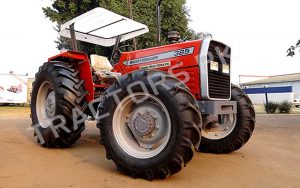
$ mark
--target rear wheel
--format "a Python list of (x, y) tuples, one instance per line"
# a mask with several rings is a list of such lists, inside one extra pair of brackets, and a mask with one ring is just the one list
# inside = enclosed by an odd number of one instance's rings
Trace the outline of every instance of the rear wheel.
[[(119, 170), (135, 177), (139, 177), (148, 179), (163, 178), (167, 177), (178, 172), (192, 159), (194, 151), (194, 146), (199, 145), (201, 133), (200, 132), (201, 118), (197, 109), (194, 105), (195, 101), (194, 97), (183, 87), (180, 81), (161, 72), (152, 71), (137, 71), (124, 76), (106, 92), (108, 92), (103, 102), (99, 106), (99, 111), (101, 115), (110, 114), (97, 122), (101, 131), (102, 141), (106, 149), (108, 159), (112, 159), (116, 164)], [(158, 93), (154, 93), (149, 82), (149, 79), (157, 81), (164, 80), (157, 88)], [(109, 94), (118, 91), (118, 95), (120, 102), (116, 102), (113, 96), (108, 97)], [(135, 83), (139, 83), (132, 87), (132, 93), (128, 94), (127, 87)], [(168, 89), (161, 86), (165, 84)], [(149, 92), (144, 92), (146, 88)]]
[(251, 101), (247, 95), (245, 94), (243, 90), (232, 84), (232, 91), (231, 100), (238, 102), (237, 103), (237, 114), (230, 114), (220, 115), (221, 123), (216, 123), (210, 124), (203, 126), (202, 137), (200, 146), (199, 150), (203, 152), (216, 153), (229, 153), (239, 149), (248, 141), (251, 136), (254, 129), (255, 123), (255, 114), (253, 106)]
[(31, 116), (33, 125), (35, 129), (35, 135), (37, 135), (37, 142), (46, 147), (67, 147), (75, 143), (80, 138), (81, 134), (85, 127), (84, 122), (77, 124), (73, 124), (73, 119), (81, 119), (83, 115), (81, 112), (84, 112), (87, 106), (85, 99), (87, 92), (83, 86), (84, 81), (80, 79), (79, 72), (74, 69), (74, 65), (62, 62), (48, 62), (40, 67), (39, 71), (36, 75), (33, 85), (31, 101)]

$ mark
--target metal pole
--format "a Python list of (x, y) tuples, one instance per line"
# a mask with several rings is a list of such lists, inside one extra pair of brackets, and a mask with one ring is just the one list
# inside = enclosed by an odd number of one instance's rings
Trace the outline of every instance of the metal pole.
[(156, 11), (157, 15), (157, 46), (160, 46), (161, 44), (161, 11), (160, 7), (162, 0), (158, 0), (157, 3)]
[(268, 94), (269, 93), (265, 92), (266, 103), (268, 106), (269, 103), (268, 98)]
[(110, 60), (110, 61), (113, 67), (114, 63), (112, 60), (114, 52), (118, 49), (122, 36), (123, 35), (120, 35), (116, 37), (116, 41), (114, 46)]
[(70, 33), (71, 37), (72, 49), (74, 51), (78, 51), (77, 43), (76, 38), (74, 26), (75, 23), (74, 23), (70, 25)]
[[(133, 20), (133, 13), (132, 0), (127, 0), (129, 11), (129, 18)], [(133, 39), (133, 46), (136, 51), (137, 48), (137, 44), (135, 36)]]

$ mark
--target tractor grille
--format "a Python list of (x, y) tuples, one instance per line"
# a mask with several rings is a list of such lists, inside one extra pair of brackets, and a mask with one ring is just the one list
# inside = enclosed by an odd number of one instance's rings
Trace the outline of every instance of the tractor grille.
[(209, 71), (208, 76), (208, 83), (209, 93), (209, 97), (212, 98), (228, 99), (230, 96), (230, 78), (229, 76), (216, 73), (212, 72)]
[(211, 41), (209, 48), (208, 55), (208, 64), (211, 60), (219, 63), (219, 71), (213, 71), (209, 69), (208, 70), (208, 93), (210, 98), (221, 99), (229, 99), (230, 97), (231, 91), (230, 74), (228, 74), (222, 73), (222, 64), (226, 64), (230, 66), (230, 59), (231, 49), (227, 46), (221, 43), (219, 43), (215, 41)]

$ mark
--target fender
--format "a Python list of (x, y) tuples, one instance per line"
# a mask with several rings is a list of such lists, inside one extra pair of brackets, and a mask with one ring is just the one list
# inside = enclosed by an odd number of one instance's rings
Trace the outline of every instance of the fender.
[(88, 57), (87, 54), (73, 51), (67, 51), (49, 58), (48, 61), (50, 62), (57, 61), (61, 61), (70, 63), (75, 64), (75, 69), (79, 71), (81, 80), (84, 80), (84, 88), (88, 91), (88, 95), (86, 97), (87, 102), (90, 102), (94, 100), (94, 85), (92, 79), (92, 75), (90, 66), (90, 62)]

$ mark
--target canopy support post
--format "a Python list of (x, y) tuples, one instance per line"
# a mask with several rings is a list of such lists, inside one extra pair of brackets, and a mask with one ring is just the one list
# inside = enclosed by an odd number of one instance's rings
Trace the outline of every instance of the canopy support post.
[(114, 66), (114, 62), (112, 61), (113, 59), (112, 55), (113, 55), (116, 50), (118, 49), (122, 36), (123, 35), (120, 35), (116, 37), (116, 41), (114, 46), (110, 60), (110, 61), (112, 65), (113, 66)]
[(156, 8), (157, 18), (156, 23), (157, 21), (157, 46), (160, 46), (161, 44), (161, 4), (162, 0), (158, 0), (157, 3)]
[(70, 33), (71, 37), (72, 49), (74, 51), (78, 51), (77, 43), (76, 38), (74, 26), (75, 23), (74, 23), (70, 25)]

